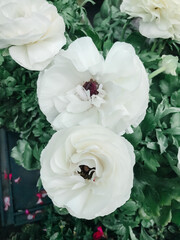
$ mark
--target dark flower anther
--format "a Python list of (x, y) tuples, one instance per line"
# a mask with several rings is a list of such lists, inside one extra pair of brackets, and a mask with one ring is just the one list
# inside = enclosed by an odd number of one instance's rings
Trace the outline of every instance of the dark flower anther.
[(79, 173), (77, 174), (81, 174), (79, 175), (81, 176), (85, 179), (91, 179), (93, 174), (95, 171), (95, 167), (91, 168), (87, 167), (89, 166), (84, 165), (80, 165), (79, 168), (82, 170), (77, 172)]
[(90, 92), (90, 96), (95, 95), (97, 95), (99, 92), (96, 90), (99, 88), (99, 84), (95, 81), (92, 79), (90, 79), (90, 81), (84, 83), (83, 88), (84, 86), (85, 90), (89, 90)]

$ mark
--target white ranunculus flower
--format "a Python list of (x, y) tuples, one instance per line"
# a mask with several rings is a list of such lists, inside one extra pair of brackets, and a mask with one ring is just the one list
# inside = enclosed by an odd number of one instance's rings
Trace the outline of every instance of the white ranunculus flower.
[(62, 17), (58, 13), (56, 7), (49, 3), (45, 0), (1, 0), (0, 5), (0, 49), (4, 48), (9, 47), (9, 52), (12, 58), (18, 63), (22, 66), (30, 70), (42, 70), (51, 62), (53, 57), (57, 54), (64, 44), (65, 44), (66, 40), (64, 36), (65, 29), (65, 25)]
[(135, 157), (132, 145), (124, 138), (101, 126), (97, 125), (91, 125), (93, 126), (83, 127), (77, 126), (59, 131), (54, 134), (45, 148), (42, 152), (40, 160), (41, 162), (41, 168), (40, 173), (43, 186), (52, 200), (55, 206), (65, 208), (75, 217), (87, 219), (91, 219), (109, 214), (125, 203), (129, 199), (133, 182), (133, 168), (135, 161)]
[(136, 126), (142, 121), (145, 115), (148, 104), (148, 98), (149, 84), (147, 74), (141, 61), (135, 53), (134, 49), (130, 44), (117, 42), (111, 48), (105, 60), (99, 52), (92, 41), (90, 37), (82, 37), (73, 42), (66, 51), (61, 50), (49, 67), (40, 73), (37, 83), (37, 92), (40, 108), (46, 116), (48, 121), (52, 124), (53, 128), (57, 130), (76, 125), (99, 124), (109, 128), (118, 133), (124, 134), (125, 130), (131, 131), (131, 125)]
[(122, 12), (126, 12), (128, 14), (132, 17), (139, 17), (140, 19), (139, 26), (139, 30), (141, 34), (149, 38), (166, 38), (164, 39), (171, 38), (180, 41), (180, 1), (178, 0), (123, 0), (122, 5), (121, 3), (120, 9)]

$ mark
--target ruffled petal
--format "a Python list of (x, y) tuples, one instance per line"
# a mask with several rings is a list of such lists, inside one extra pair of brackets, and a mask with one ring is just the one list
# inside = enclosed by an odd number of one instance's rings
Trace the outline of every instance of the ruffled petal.
[(105, 63), (103, 75), (102, 77), (104, 81), (111, 81), (118, 85), (122, 88), (127, 89), (132, 92), (139, 84), (141, 80), (140, 77), (140, 73), (141, 69), (143, 66), (138, 57), (135, 53), (135, 51), (132, 45), (126, 43), (116, 42), (112, 47), (109, 52), (106, 58)]
[(104, 60), (102, 56), (97, 49), (93, 42), (91, 38), (87, 37), (83, 37), (76, 40), (72, 43), (71, 43), (69, 47), (66, 51), (63, 51), (60, 53), (71, 61), (78, 71), (83, 72), (88, 70), (92, 75), (96, 75), (97, 73), (101, 72), (102, 65)]

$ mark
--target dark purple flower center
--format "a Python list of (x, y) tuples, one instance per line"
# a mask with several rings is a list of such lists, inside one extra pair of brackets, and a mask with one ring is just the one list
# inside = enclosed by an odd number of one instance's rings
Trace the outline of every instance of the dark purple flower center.
[(78, 166), (80, 167), (81, 171), (80, 173), (78, 170), (78, 174), (80, 174), (80, 176), (81, 176), (85, 179), (91, 179), (93, 174), (95, 171), (95, 167), (91, 168), (87, 167), (89, 166), (83, 165)]
[(99, 84), (95, 81), (92, 79), (90, 79), (90, 81), (84, 83), (83, 88), (84, 86), (85, 90), (89, 90), (90, 92), (90, 96), (95, 95), (97, 95), (99, 92), (97, 90), (99, 86)]

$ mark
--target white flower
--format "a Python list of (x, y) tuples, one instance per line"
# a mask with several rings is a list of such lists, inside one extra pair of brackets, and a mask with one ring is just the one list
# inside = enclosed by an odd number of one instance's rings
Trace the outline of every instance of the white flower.
[(63, 19), (57, 12), (56, 7), (44, 0), (1, 0), (0, 5), (0, 49), (4, 48), (9, 47), (9, 52), (12, 58), (18, 63), (22, 66), (30, 70), (41, 70), (45, 68), (52, 60), (52, 59), (59, 51), (65, 43), (66, 41), (64, 36), (65, 26)]
[(178, 57), (176, 56), (177, 57), (170, 55), (164, 55), (162, 56), (162, 60), (159, 65), (159, 66), (165, 69), (165, 71), (164, 69), (165, 73), (170, 74), (176, 76), (177, 74), (176, 75), (176, 71), (178, 64)]
[(178, 162), (177, 166), (180, 170), (180, 146), (178, 149), (178, 156), (177, 154)]
[(48, 195), (56, 206), (65, 208), (74, 216), (79, 218), (92, 219), (99, 216), (103, 216), (109, 214), (125, 203), (129, 199), (133, 182), (133, 168), (135, 161), (135, 157), (132, 145), (122, 137), (117, 135), (111, 131), (101, 126), (93, 125), (94, 126), (80, 127), (81, 126), (66, 129), (56, 132), (52, 137), (46, 147), (42, 152), (40, 160), (41, 162), (41, 167), (40, 174), (43, 185)]
[(131, 125), (136, 126), (142, 121), (145, 115), (148, 104), (148, 96), (149, 86), (147, 74), (143, 65), (130, 44), (117, 42), (113, 46), (109, 52), (105, 60), (99, 52), (92, 41), (89, 37), (82, 37), (73, 42), (66, 51), (61, 50), (52, 63), (49, 68), (40, 73), (37, 83), (37, 92), (40, 108), (46, 116), (48, 121), (52, 124), (53, 128), (57, 130), (67, 127), (71, 127), (75, 125), (99, 124), (109, 128), (118, 133), (124, 133), (126, 130), (131, 132)]
[(122, 12), (126, 12), (128, 14), (132, 17), (139, 17), (140, 19), (139, 26), (139, 30), (141, 34), (149, 38), (166, 38), (164, 39), (171, 38), (180, 41), (180, 1), (178, 0), (123, 0), (122, 5), (121, 3), (120, 9)]

